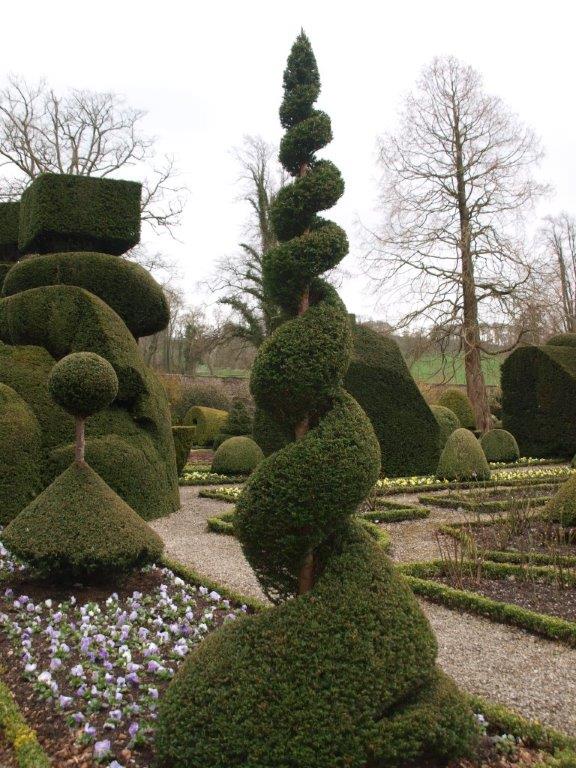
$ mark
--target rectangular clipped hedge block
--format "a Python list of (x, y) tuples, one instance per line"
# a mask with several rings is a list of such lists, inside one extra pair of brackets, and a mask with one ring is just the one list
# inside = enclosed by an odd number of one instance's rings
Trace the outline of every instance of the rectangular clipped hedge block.
[(19, 249), (24, 254), (75, 251), (97, 251), (120, 256), (139, 242), (140, 235), (140, 208), (141, 186), (138, 182), (72, 175), (42, 174), (34, 180), (22, 195), (19, 224)]
[(19, 221), (19, 214), (20, 202), (5, 202), (0, 204), (0, 261), (16, 261), (19, 257), (18, 243)]

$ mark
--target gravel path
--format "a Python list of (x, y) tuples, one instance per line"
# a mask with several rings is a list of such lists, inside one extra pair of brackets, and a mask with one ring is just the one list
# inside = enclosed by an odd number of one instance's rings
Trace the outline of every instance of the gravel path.
[[(465, 689), (509, 706), (525, 716), (539, 720), (576, 737), (576, 650), (537, 637), (518, 629), (494, 623), (482, 618), (453, 611), (421, 600), (421, 604), (435, 631), (439, 646), (439, 663)], [(222, 501), (198, 498), (199, 487), (181, 487), (182, 509), (169, 517), (153, 522), (152, 526), (164, 539), (168, 556), (240, 592), (264, 599), (258, 583), (237, 542), (233, 537), (206, 532), (206, 518), (233, 508)], [(431, 560), (439, 555), (433, 532), (442, 521), (466, 519), (464, 515), (436, 508), (428, 519), (385, 526), (392, 537), (392, 557), (398, 561)]]

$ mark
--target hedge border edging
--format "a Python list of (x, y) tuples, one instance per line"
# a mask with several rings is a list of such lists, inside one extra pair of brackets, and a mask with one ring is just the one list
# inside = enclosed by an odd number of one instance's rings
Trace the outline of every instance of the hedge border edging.
[(520, 500), (516, 499), (477, 501), (468, 499), (456, 499), (453, 495), (449, 494), (443, 496), (438, 494), (431, 494), (426, 496), (419, 496), (419, 500), (420, 504), (439, 507), (445, 509), (463, 510), (471, 513), (486, 514), (507, 511), (522, 503), (528, 503), (532, 506), (537, 507), (543, 506), (550, 500), (550, 496), (545, 497), (541, 496), (527, 497)]
[(218, 490), (207, 489), (199, 492), (199, 497), (203, 498), (214, 499), (222, 501), (229, 503), (235, 504), (237, 500), (236, 498), (232, 498), (226, 494), (218, 491)]
[(375, 496), (384, 496), (415, 493), (433, 493), (440, 490), (463, 490), (475, 488), (485, 488), (500, 487), (504, 488), (527, 487), (545, 484), (560, 484), (564, 482), (571, 476), (568, 472), (565, 476), (561, 475), (537, 477), (517, 478), (505, 480), (497, 479), (458, 482), (454, 481), (442, 481), (432, 484), (420, 484), (384, 487), (375, 487)]
[[(6, 738), (16, 757), (19, 768), (50, 768), (53, 764), (38, 741), (36, 731), (29, 727), (12, 693), (6, 684), (0, 678), (0, 728), (5, 734)], [(0, 673), (4, 670), (0, 666)]]
[(398, 507), (396, 508), (383, 508), (379, 513), (377, 510), (361, 513), (360, 517), (375, 523), (394, 523), (428, 518), (431, 510), (418, 507)]

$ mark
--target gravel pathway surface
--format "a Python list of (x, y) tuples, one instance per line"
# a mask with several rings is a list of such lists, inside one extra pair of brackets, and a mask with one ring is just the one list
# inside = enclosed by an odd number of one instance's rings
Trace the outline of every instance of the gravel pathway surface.
[[(493, 699), (514, 709), (523, 715), (553, 726), (576, 737), (576, 650), (537, 637), (518, 629), (494, 623), (482, 618), (453, 611), (421, 600), (421, 604), (435, 631), (439, 646), (439, 663), (465, 690)], [(168, 556), (238, 591), (265, 600), (257, 580), (246, 560), (235, 538), (206, 532), (206, 519), (224, 511), (231, 511), (232, 505), (198, 497), (199, 487), (181, 487), (182, 509), (170, 516), (153, 522), (152, 526), (164, 539)], [(387, 525), (392, 541), (392, 557), (399, 562), (433, 559), (439, 555), (434, 535), (435, 528), (442, 522), (466, 519), (467, 516), (436, 508), (426, 520)], [(407, 496), (398, 499), (415, 501)]]

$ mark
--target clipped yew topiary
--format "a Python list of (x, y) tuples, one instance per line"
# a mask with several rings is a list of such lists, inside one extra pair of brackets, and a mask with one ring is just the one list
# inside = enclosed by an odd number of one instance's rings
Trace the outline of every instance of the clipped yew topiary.
[(484, 433), (480, 439), (481, 446), (489, 462), (510, 462), (517, 461), (520, 456), (518, 445), (513, 435), (504, 429), (496, 428)]
[(18, 243), (19, 203), (17, 202), (0, 203), (0, 289), (2, 289), (3, 283), (6, 276), (13, 267), (15, 262), (19, 258)]
[(565, 482), (561, 484), (559, 489), (553, 497), (548, 501), (543, 510), (543, 516), (556, 523), (568, 528), (576, 528), (576, 475), (573, 475)]
[(486, 457), (478, 440), (471, 431), (465, 428), (457, 428), (448, 438), (440, 457), (436, 475), (439, 479), (464, 481), (465, 480), (487, 480), (490, 476), (490, 471)]
[(251, 435), (253, 427), (253, 419), (245, 402), (240, 398), (234, 398), (226, 420), (222, 426), (221, 430), (214, 440), (213, 446), (216, 450), (224, 441), (233, 436), (240, 436)]
[(211, 445), (225, 423), (228, 415), (228, 412), (217, 409), (199, 406), (193, 406), (187, 413), (184, 420), (184, 426), (195, 426), (195, 432), (194, 439), (196, 445), (205, 446)]
[(53, 368), (49, 383), (52, 396), (76, 419), (76, 440), (75, 461), (11, 521), (3, 533), (3, 541), (11, 551), (34, 568), (55, 578), (70, 580), (107, 576), (159, 559), (163, 547), (161, 539), (105, 482), (85, 461), (84, 427), (86, 418), (107, 405), (117, 396), (118, 382), (113, 367), (104, 359), (91, 353), (78, 353), (67, 356)]
[(460, 421), (459, 420), (455, 413), (445, 406), (437, 405), (431, 405), (430, 408), (438, 424), (440, 430), (439, 435), (439, 446), (441, 451), (443, 449), (449, 436), (457, 429), (461, 427)]
[(211, 467), (211, 472), (230, 475), (239, 475), (251, 473), (265, 456), (254, 440), (246, 436), (235, 436), (227, 439), (219, 446), (214, 455)]
[(156, 743), (160, 762), (167, 768), (272, 768), (319, 768), (416, 765), (425, 759), (437, 765), (467, 751), (474, 736), (473, 718), (460, 692), (435, 666), (436, 641), (411, 591), (375, 541), (352, 517), (379, 475), (379, 446), (368, 417), (341, 385), (351, 353), (351, 332), (346, 311), (335, 291), (318, 277), (346, 254), (346, 235), (333, 223), (317, 216), (318, 211), (336, 204), (344, 186), (338, 170), (327, 160), (317, 161), (314, 153), (330, 140), (330, 118), (313, 108), (320, 88), (316, 63), (307, 37), (301, 32), (292, 49), (285, 74), (281, 120), (287, 132), (281, 146), (281, 159), (296, 180), (278, 193), (271, 212), (279, 244), (264, 256), (264, 285), (288, 318), (259, 349), (250, 386), (258, 407), (273, 415), (296, 439), (262, 461), (248, 480), (236, 508), (237, 535), (267, 594), (278, 604), (273, 609), (232, 622), (208, 637), (187, 658), (160, 701)]
[(455, 389), (449, 389), (442, 393), (438, 401), (438, 404), (450, 409), (458, 418), (462, 427), (472, 430), (476, 428), (474, 413), (468, 396), (462, 391)]
[(172, 429), (176, 453), (176, 458), (178, 475), (180, 476), (187, 462), (189, 454), (195, 438), (196, 427), (192, 426), (173, 426)]

